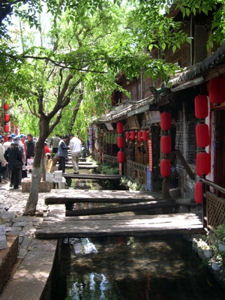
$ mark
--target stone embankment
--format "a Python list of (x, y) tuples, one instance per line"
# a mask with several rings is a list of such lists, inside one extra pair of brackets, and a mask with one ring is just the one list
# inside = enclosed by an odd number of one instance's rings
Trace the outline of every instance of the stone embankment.
[[(0, 250), (0, 271), (6, 271), (6, 260), (9, 255), (13, 256), (17, 255), (16, 264), (15, 264), (10, 277), (0, 294), (0, 300), (32, 300), (41, 299), (50, 273), (52, 269), (57, 243), (57, 241), (46, 241), (38, 240), (34, 237), (37, 226), (41, 224), (45, 215), (47, 214), (47, 207), (44, 203), (44, 199), (45, 193), (40, 193), (38, 203), (36, 216), (23, 216), (23, 213), (29, 193), (22, 193), (21, 189), (16, 190), (10, 189), (8, 184), (1, 184), (0, 189), (0, 214), (6, 224), (6, 230), (8, 238), (8, 244), (9, 248), (5, 250)], [(18, 244), (18, 252), (16, 251), (14, 245), (14, 251), (10, 253), (10, 248), (13, 242)], [(10, 261), (12, 261), (12, 256)]]

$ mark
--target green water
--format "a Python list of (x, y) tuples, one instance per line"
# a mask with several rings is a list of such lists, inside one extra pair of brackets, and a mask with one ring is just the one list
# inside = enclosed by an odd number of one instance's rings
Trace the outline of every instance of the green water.
[(64, 247), (70, 247), (69, 256), (66, 257), (70, 262), (68, 266), (66, 280), (66, 292), (67, 296), (60, 299), (75, 300), (157, 300), (171, 299), (180, 300), (192, 300), (199, 299), (210, 300), (225, 299), (224, 290), (216, 283), (206, 267), (199, 259), (192, 249), (191, 244), (179, 236), (167, 238), (131, 237), (125, 238), (71, 239), (69, 244), (64, 244)]

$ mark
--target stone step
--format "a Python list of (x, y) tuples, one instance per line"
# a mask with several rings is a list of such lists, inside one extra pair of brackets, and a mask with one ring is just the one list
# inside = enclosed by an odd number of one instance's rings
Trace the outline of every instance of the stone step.
[[(4, 286), (7, 282), (10, 277), (11, 274), (15, 264), (17, 260), (18, 246), (18, 236), (13, 235), (9, 235), (8, 237), (7, 235), (7, 248), (3, 249), (0, 250), (0, 294), (3, 289)], [(0, 297), (1, 299), (1, 295)]]

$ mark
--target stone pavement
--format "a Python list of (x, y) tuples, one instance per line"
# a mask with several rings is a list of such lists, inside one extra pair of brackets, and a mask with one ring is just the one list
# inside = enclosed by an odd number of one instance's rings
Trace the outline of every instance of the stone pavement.
[(17, 264), (16, 264), (11, 277), (0, 295), (0, 300), (36, 300), (41, 299), (47, 283), (50, 272), (51, 273), (54, 260), (57, 243), (57, 240), (45, 241), (35, 239), (35, 232), (38, 225), (42, 223), (44, 215), (47, 215), (47, 207), (44, 203), (44, 198), (47, 193), (39, 193), (39, 199), (37, 207), (37, 212), (36, 216), (23, 216), (23, 213), (29, 193), (22, 193), (21, 188), (17, 190), (9, 188), (9, 184), (0, 184), (0, 214), (6, 223), (6, 229), (7, 235), (18, 236), (19, 238), (19, 244)]
[(18, 258), (24, 258), (28, 249), (29, 249), (29, 245), (33, 238), (37, 227), (43, 220), (43, 216), (47, 214), (47, 207), (44, 203), (44, 199), (45, 193), (39, 193), (39, 199), (37, 209), (37, 216), (23, 216), (23, 214), (29, 194), (27, 193), (22, 193), (21, 187), (17, 190), (11, 189), (8, 184), (0, 184), (0, 214), (6, 223), (6, 229), (7, 235), (15, 235), (19, 236), (19, 251)]

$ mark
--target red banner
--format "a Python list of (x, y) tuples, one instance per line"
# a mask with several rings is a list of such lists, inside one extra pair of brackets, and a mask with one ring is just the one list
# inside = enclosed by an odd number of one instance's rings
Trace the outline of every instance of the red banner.
[(149, 169), (152, 173), (153, 166), (152, 151), (152, 142), (150, 138), (148, 141), (148, 146), (149, 160)]

